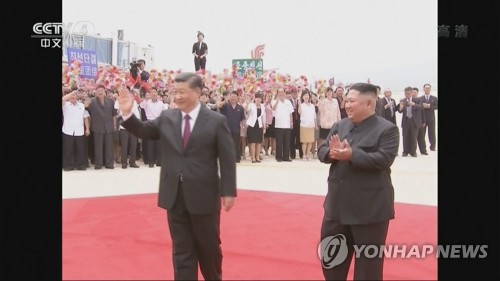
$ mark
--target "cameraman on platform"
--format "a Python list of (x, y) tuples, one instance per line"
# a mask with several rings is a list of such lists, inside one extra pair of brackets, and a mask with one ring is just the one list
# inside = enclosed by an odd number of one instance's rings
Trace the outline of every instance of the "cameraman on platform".
[[(149, 79), (150, 75), (149, 72), (148, 72), (144, 70), (145, 66), (145, 61), (144, 59), (140, 59), (136, 61), (134, 61), (130, 64), (131, 68), (130, 69), (130, 73), (134, 80), (135, 81), (134, 88), (138, 88), (136, 89), (142, 88), (147, 92), (150, 90), (144, 89), (144, 87)], [(140, 79), (137, 79), (139, 75)]]

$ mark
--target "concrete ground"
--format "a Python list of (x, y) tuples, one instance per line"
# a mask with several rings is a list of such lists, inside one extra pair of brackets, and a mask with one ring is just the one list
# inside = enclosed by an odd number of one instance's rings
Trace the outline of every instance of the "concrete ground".
[[(305, 161), (298, 159), (291, 162), (277, 162), (270, 156), (263, 156), (264, 160), (260, 163), (253, 163), (249, 160), (243, 160), (237, 166), (237, 187), (242, 189), (317, 195), (326, 196), (329, 166), (320, 162), (316, 159)], [(63, 199), (154, 193), (158, 192), (159, 177), (160, 167), (150, 168), (139, 161), (140, 168), (132, 168), (122, 169), (120, 164), (115, 164), (115, 169), (111, 170), (106, 169), (96, 170), (92, 167), (84, 171), (73, 171), (67, 172), (63, 171), (62, 175)], [(395, 201), (401, 203), (409, 203), (433, 206), (437, 206), (437, 152), (428, 150), (429, 156), (422, 155), (417, 151), (418, 157), (401, 157), (402, 145), (402, 138), (400, 138), (399, 154), (392, 166), (392, 179), (395, 192)], [(400, 113), (396, 117), (401, 118)]]

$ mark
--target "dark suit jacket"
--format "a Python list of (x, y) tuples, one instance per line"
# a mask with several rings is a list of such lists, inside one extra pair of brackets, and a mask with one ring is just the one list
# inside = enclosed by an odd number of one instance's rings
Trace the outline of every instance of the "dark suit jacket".
[(424, 103), (430, 103), (430, 108), (422, 108), (423, 122), (426, 123), (434, 123), (435, 121), (435, 110), (437, 109), (438, 105), (438, 98), (432, 95), (429, 96), (429, 101), (427, 101), (425, 95), (421, 97), (420, 97), (422, 105)]
[(423, 122), (422, 119), (422, 103), (421, 99), (418, 97), (416, 98), (412, 98), (412, 101), (416, 104), (412, 106), (412, 118), (410, 121), (407, 117), (407, 106), (403, 107), (402, 111), (401, 109), (400, 111), (400, 105), (402, 101), (407, 101), (407, 99), (405, 98), (401, 100), (397, 107), (398, 111), (398, 112), (402, 113), (402, 117), (401, 124), (403, 128), (407, 125), (411, 124), (417, 128), (421, 127)]
[(199, 42), (196, 42), (193, 44), (192, 53), (195, 53), (200, 56), (201, 55), (205, 54), (205, 53), (208, 49), (207, 44), (204, 42), (202, 42), (202, 46), (200, 51), (199, 44)]
[(104, 98), (104, 106), (97, 97), (94, 97), (90, 103), (88, 109), (91, 119), (90, 125), (90, 129), (94, 132), (99, 133), (110, 133), (114, 132), (114, 122), (113, 117), (117, 115), (117, 112), (114, 108), (115, 101), (107, 97)]
[[(236, 157), (234, 149), (229, 148), (234, 147), (233, 140), (224, 116), (202, 106), (189, 139), (186, 149), (182, 147), (181, 123), (183, 118), (179, 109), (164, 110), (159, 117), (154, 120), (142, 122), (133, 115), (122, 124), (129, 132), (142, 139), (159, 140), (161, 167), (159, 189), (158, 206), (165, 209), (170, 210), (175, 203), (181, 175), (183, 180), (182, 185), (186, 206), (189, 212), (195, 214), (210, 214), (219, 210), (221, 206), (221, 196), (236, 196)], [(217, 170), (220, 164), (220, 178)]]
[(394, 124), (396, 124), (396, 115), (397, 109), (396, 104), (394, 99), (390, 98), (389, 100), (393, 102), (393, 107), (392, 105), (393, 111), (393, 115), (391, 118), (391, 109), (389, 108), (384, 108), (388, 103), (385, 97), (381, 99), (382, 108), (384, 109), (383, 113), (383, 117)]
[[(356, 129), (354, 123), (348, 118), (342, 119), (332, 127), (326, 141), (318, 148), (318, 159), (324, 163), (331, 163), (328, 181), (328, 192), (324, 202), (325, 215), (344, 224), (367, 224), (379, 222), (394, 218), (394, 192), (390, 175), (390, 168), (397, 154), (399, 143), (399, 131), (395, 125), (381, 117), (374, 114), (359, 124)], [(347, 138), (352, 148), (352, 157), (350, 161), (330, 160), (329, 155), (329, 139), (337, 133), (341, 141)], [(355, 134), (350, 132), (356, 130)]]
[(376, 106), (375, 111), (378, 116), (384, 117), (384, 109), (383, 107), (381, 98), (377, 97), (376, 104)]

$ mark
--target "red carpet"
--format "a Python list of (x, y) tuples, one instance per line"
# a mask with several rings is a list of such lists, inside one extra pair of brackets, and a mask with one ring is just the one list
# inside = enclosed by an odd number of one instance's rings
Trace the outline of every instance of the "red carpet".
[[(157, 194), (63, 200), (63, 280), (75, 279), (114, 280), (122, 279), (149, 280), (173, 280), (171, 245), (165, 211), (157, 206)], [(223, 278), (227, 280), (232, 279), (290, 279), (313, 280), (323, 279), (320, 262), (317, 256), (317, 248), (323, 211), (322, 206), (324, 197), (318, 196), (240, 190), (235, 206), (229, 213), (221, 212), (221, 234), (223, 254)], [(396, 218), (390, 222), (387, 244), (437, 244), (437, 208), (410, 204), (396, 204)], [(437, 260), (431, 255), (423, 259), (386, 259), (384, 267), (384, 279), (391, 280), (428, 279), (437, 280)], [(353, 262), (349, 276), (352, 280)]]

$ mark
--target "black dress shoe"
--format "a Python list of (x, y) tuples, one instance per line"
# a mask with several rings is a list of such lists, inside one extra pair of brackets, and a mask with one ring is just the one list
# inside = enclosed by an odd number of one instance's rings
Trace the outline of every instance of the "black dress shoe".
[(403, 157), (407, 157), (409, 155), (407, 153), (403, 153), (402, 156)]
[(155, 165), (153, 164), (149, 164), (150, 169), (151, 168), (154, 168)]
[(292, 160), (290, 159), (286, 159), (282, 161), (288, 162), (292, 162)]
[(114, 166), (105, 166), (106, 169), (114, 169)]
[(430, 148), (431, 151), (436, 151), (436, 149), (434, 148)]
[(417, 156), (416, 152), (415, 154), (411, 154), (412, 157), (417, 157)]
[(101, 166), (95, 166), (95, 170), (98, 170), (102, 168)]
[(86, 167), (81, 167), (77, 168), (77, 170), (84, 171), (86, 170)]
[(282, 162), (284, 160), (278, 159), (275, 160), (278, 162)]
[(428, 155), (428, 153), (426, 152), (424, 152), (420, 154), (424, 155)]
[(74, 170), (74, 168), (64, 168), (64, 171), (70, 171)]
[(122, 169), (126, 169), (127, 167), (127, 165), (122, 165)]
[(133, 168), (140, 168), (140, 166), (138, 166), (138, 165), (134, 163), (135, 164), (130, 164), (130, 167)]
[(240, 163), (240, 160), (237, 160), (236, 163)]

